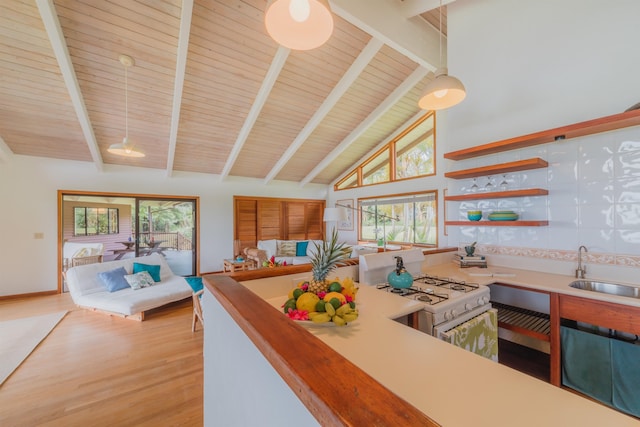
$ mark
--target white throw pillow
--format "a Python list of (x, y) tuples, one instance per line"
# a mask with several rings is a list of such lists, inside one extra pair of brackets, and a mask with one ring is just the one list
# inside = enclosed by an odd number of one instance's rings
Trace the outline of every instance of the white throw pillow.
[(275, 256), (277, 249), (277, 243), (276, 239), (270, 239), (268, 240), (264, 240), (258, 241), (258, 249), (264, 250), (267, 254), (267, 258), (270, 258), (271, 256)]
[(123, 276), (132, 289), (137, 290), (146, 287), (153, 286), (155, 282), (151, 276), (148, 271), (143, 271), (136, 273)]

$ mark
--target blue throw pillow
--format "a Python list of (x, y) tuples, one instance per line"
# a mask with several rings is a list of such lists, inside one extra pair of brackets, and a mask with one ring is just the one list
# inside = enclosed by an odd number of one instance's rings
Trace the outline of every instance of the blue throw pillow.
[(186, 277), (185, 279), (194, 292), (195, 293), (203, 289), (203, 286), (202, 277)]
[(98, 277), (109, 292), (115, 292), (119, 290), (126, 289), (130, 287), (124, 276), (128, 274), (124, 267), (121, 267), (116, 269), (102, 272), (98, 273)]
[(308, 241), (300, 241), (296, 243), (296, 256), (306, 256), (307, 254)]
[(133, 267), (133, 274), (143, 271), (147, 271), (151, 276), (155, 282), (161, 282), (160, 271), (160, 265), (151, 265), (139, 263), (134, 262)]

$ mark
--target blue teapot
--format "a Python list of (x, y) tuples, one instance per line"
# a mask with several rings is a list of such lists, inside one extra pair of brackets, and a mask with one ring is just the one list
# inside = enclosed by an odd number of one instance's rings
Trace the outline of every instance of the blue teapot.
[(408, 272), (404, 266), (402, 256), (395, 256), (396, 262), (396, 269), (388, 274), (387, 280), (390, 285), (395, 288), (407, 288), (411, 287), (413, 283), (413, 279), (412, 275)]

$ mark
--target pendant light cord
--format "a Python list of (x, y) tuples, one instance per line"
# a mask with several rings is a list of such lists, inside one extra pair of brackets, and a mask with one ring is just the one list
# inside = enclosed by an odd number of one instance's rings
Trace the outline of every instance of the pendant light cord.
[(440, 0), (439, 5), (439, 52), (440, 58), (439, 63), (440, 61), (440, 67), (443, 67), (442, 43), (442, 0)]
[(125, 63), (125, 137), (128, 143), (128, 84), (127, 69), (128, 67)]

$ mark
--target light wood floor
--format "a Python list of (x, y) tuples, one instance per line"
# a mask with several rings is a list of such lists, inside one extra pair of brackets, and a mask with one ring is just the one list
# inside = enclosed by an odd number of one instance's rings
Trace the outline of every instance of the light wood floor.
[(202, 353), (203, 333), (200, 327), (196, 333), (191, 332), (191, 298), (148, 314), (143, 323), (77, 309), (67, 294), (14, 300), (0, 301), (0, 321), (64, 310), (71, 310), (52, 332), (0, 388), (0, 426), (202, 426), (203, 372)]

